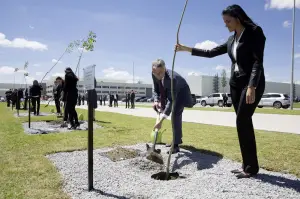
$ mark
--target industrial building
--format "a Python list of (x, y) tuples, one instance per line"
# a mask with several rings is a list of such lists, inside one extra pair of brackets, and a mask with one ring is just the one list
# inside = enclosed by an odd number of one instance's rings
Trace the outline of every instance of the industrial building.
[[(200, 96), (207, 96), (213, 93), (213, 82), (214, 76), (209, 76), (204, 75), (200, 76), (188, 76), (186, 79), (190, 87), (192, 94), (194, 94)], [(265, 89), (265, 93), (284, 93), (289, 95), (290, 93), (290, 84), (288, 83), (272, 82), (268, 82), (267, 80)], [(222, 89), (221, 78), (219, 75), (219, 92), (230, 93), (229, 80), (229, 78), (227, 78), (227, 83), (225, 87), (223, 88)], [(300, 85), (296, 83), (295, 88), (295, 96), (293, 97), (300, 96)]]
[[(124, 97), (125, 97), (125, 93), (129, 91), (135, 91), (136, 95), (136, 97), (141, 97), (145, 96), (150, 98), (151, 96), (152, 98), (152, 84), (136, 83), (127, 83), (123, 81), (109, 80), (98, 79), (97, 81), (96, 90), (98, 96), (102, 95), (102, 96), (110, 94), (118, 94), (120, 99)], [(46, 86), (47, 96), (52, 96), (53, 94), (53, 86), (54, 82), (55, 81), (52, 80), (48, 81)], [(83, 95), (85, 93), (84, 82), (85, 81), (78, 81), (77, 87), (78, 89), (79, 94)]]

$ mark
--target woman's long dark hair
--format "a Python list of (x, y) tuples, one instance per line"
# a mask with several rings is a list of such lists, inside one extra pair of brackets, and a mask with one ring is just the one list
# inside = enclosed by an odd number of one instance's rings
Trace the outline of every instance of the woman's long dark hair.
[(75, 74), (70, 67), (67, 67), (65, 70), (65, 72), (72, 76), (72, 77), (78, 81), (79, 80), (77, 76)]
[(257, 24), (252, 21), (252, 20), (246, 13), (239, 5), (234, 4), (229, 6), (225, 9), (222, 11), (222, 15), (228, 15), (235, 18), (240, 20), (241, 24), (245, 27), (249, 27), (253, 28), (257, 26)]

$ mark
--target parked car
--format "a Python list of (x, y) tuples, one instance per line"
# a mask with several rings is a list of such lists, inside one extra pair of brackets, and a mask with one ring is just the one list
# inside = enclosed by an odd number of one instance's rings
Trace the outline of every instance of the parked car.
[(266, 107), (282, 108), (286, 109), (290, 107), (290, 98), (287, 94), (277, 93), (267, 93), (263, 95), (258, 105), (259, 108)]
[(193, 106), (197, 103), (196, 100), (196, 95), (195, 94), (191, 94), (193, 102)]
[(152, 97), (148, 99), (147, 98), (147, 102), (153, 102), (154, 100), (154, 98)]
[(226, 95), (228, 98), (227, 103), (227, 107), (231, 107), (232, 105), (231, 94), (227, 93), (214, 93), (212, 94), (207, 97), (201, 98), (200, 101), (202, 102), (200, 102), (202, 106), (204, 106), (208, 105), (213, 106), (218, 105), (219, 107), (223, 107), (224, 102), (223, 99), (223, 95)]

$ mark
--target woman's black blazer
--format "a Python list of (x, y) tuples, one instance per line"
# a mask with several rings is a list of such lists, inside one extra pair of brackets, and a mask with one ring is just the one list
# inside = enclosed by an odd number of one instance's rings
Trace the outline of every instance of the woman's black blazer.
[(210, 58), (218, 56), (227, 53), (231, 59), (232, 63), (231, 70), (231, 84), (235, 66), (235, 62), (238, 64), (239, 72), (238, 77), (247, 80), (247, 86), (257, 87), (258, 83), (262, 77), (264, 80), (264, 72), (263, 61), (265, 44), (266, 38), (261, 27), (256, 26), (254, 27), (246, 27), (237, 47), (236, 60), (234, 58), (232, 54), (232, 47), (234, 40), (235, 34), (228, 38), (227, 42), (214, 48), (210, 50), (205, 50), (201, 49), (193, 48), (191, 53), (193, 56), (197, 56)]

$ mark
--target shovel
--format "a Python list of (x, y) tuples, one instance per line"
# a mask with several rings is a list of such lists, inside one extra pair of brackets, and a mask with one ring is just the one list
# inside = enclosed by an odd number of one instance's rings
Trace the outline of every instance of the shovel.
[[(160, 149), (155, 149), (156, 144), (157, 140), (158, 132), (160, 130), (156, 129), (155, 130), (155, 134), (153, 146), (151, 147), (147, 144), (146, 143), (147, 153), (146, 159), (150, 160), (151, 161), (155, 162), (159, 164), (164, 164), (162, 155), (161, 154), (160, 155), (161, 151)], [(160, 114), (158, 111), (157, 116), (156, 122), (157, 120), (157, 123), (160, 119)]]

